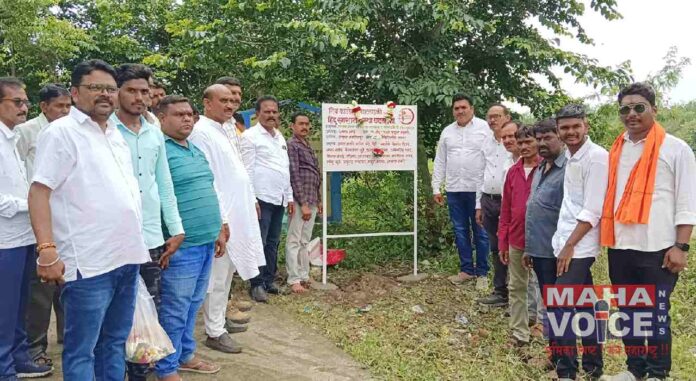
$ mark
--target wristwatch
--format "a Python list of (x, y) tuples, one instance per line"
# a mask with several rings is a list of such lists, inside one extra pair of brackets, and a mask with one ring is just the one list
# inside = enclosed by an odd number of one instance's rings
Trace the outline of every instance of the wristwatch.
[(678, 248), (680, 250), (685, 252), (689, 252), (690, 248), (690, 245), (686, 243), (682, 243), (676, 242), (674, 245), (674, 247)]

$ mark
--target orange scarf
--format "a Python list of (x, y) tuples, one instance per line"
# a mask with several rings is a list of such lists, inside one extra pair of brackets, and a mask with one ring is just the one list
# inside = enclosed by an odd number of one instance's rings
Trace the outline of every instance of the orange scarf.
[(631, 171), (615, 216), (614, 210), (617, 182), (617, 173), (623, 145), (625, 141), (624, 136), (626, 132), (620, 134), (614, 142), (609, 153), (609, 172), (608, 185), (602, 213), (600, 233), (602, 246), (612, 247), (615, 243), (614, 222), (616, 220), (623, 224), (648, 224), (656, 176), (656, 171), (660, 148), (664, 141), (666, 134), (665, 129), (656, 121), (646, 137), (644, 148), (640, 158)]

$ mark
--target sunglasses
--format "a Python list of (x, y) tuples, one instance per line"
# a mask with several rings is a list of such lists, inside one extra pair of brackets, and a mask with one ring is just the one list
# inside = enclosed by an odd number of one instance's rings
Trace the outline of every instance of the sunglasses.
[(630, 114), (631, 110), (635, 111), (637, 114), (641, 114), (645, 112), (647, 108), (648, 107), (644, 104), (640, 103), (633, 105), (627, 105), (620, 107), (619, 112), (620, 114), (625, 116), (626, 115)]
[(16, 98), (2, 98), (0, 101), (9, 101), (13, 103), (14, 103), (15, 107), (19, 108), (23, 105), (27, 106), (27, 108), (31, 107), (31, 103), (29, 100)]

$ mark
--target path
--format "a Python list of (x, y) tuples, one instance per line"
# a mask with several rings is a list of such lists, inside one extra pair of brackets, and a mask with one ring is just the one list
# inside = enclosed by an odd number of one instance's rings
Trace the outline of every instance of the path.
[[(210, 350), (203, 345), (204, 335), (201, 316), (199, 316), (196, 332), (199, 344), (199, 353), (221, 365), (223, 370), (215, 375), (204, 375), (182, 374), (186, 381), (213, 380), (256, 380), (271, 381), (275, 380), (292, 381), (320, 380), (327, 381), (369, 380), (370, 376), (362, 367), (323, 336), (311, 331), (292, 319), (289, 315), (273, 305), (257, 304), (251, 312), (252, 318), (247, 332), (233, 335), (244, 347), (242, 354), (225, 354)], [(45, 380), (61, 380), (60, 363), (60, 346), (55, 344), (55, 325), (53, 324), (49, 339), (49, 354), (56, 363), (56, 372), (54, 376)]]

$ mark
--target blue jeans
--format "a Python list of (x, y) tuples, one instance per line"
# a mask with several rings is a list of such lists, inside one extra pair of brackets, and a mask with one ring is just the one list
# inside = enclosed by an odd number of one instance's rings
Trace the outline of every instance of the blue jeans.
[(203, 302), (207, 291), (214, 251), (214, 243), (180, 249), (170, 258), (169, 267), (161, 272), (160, 306), (158, 311), (160, 323), (171, 340), (176, 352), (157, 362), (155, 368), (157, 375), (161, 378), (176, 373), (179, 365), (188, 362), (195, 356), (196, 342), (193, 335), (197, 313)]
[(66, 282), (62, 290), (61, 299), (65, 314), (65, 324), (64, 347), (62, 358), (64, 380), (104, 380), (123, 381), (125, 373), (125, 344), (133, 322), (139, 265), (132, 264), (120, 267), (104, 274), (89, 278), (82, 278), (79, 272), (77, 280)]
[(0, 292), (2, 296), (2, 305), (0, 312), (0, 380), (16, 380), (15, 363), (25, 363), (31, 361), (28, 351), (28, 345), (25, 327), (25, 313), (29, 296), (29, 283), (31, 275), (31, 271), (35, 271), (36, 266), (33, 261), (35, 257), (33, 245), (9, 249), (0, 249)]
[(259, 221), (260, 229), (264, 250), (266, 265), (259, 268), (260, 274), (256, 277), (251, 279), (250, 283), (252, 287), (262, 285), (267, 288), (274, 282), (277, 270), (277, 257), (283, 220), (285, 209), (282, 205), (277, 205), (258, 200), (261, 213)]
[[(476, 192), (447, 192), (447, 201), (454, 232), (455, 236), (455, 242), (458, 249), (460, 261), (460, 271), (475, 276), (486, 276), (489, 268), (488, 262), (489, 246), (488, 236), (484, 228), (477, 224), (475, 220)], [(473, 263), (472, 234), (472, 229), (476, 255), (476, 264)]]

